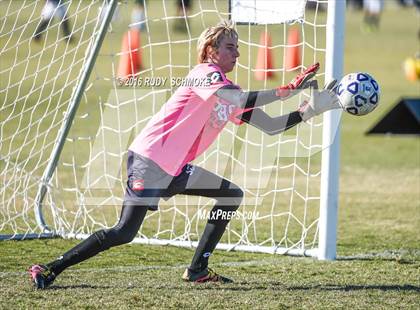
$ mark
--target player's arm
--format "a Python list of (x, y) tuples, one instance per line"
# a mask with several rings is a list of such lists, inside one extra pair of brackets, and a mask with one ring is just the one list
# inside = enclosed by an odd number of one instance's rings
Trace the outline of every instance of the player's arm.
[(311, 82), (310, 97), (309, 101), (305, 101), (300, 105), (299, 109), (302, 120), (306, 122), (308, 120), (313, 117), (333, 109), (340, 109), (341, 107), (339, 103), (339, 100), (336, 94), (337, 82), (334, 78), (325, 85), (323, 90), (318, 91), (318, 85), (316, 80)]
[(316, 63), (300, 74), (287, 85), (278, 87), (274, 89), (269, 90), (244, 92), (232, 85), (227, 85), (216, 91), (216, 96), (225, 100), (237, 106), (237, 107), (245, 109), (250, 108), (260, 107), (278, 100), (285, 100), (296, 94), (300, 91), (310, 86), (310, 81), (315, 75), (319, 68), (319, 63)]
[(306, 121), (315, 116), (332, 109), (339, 109), (338, 99), (335, 93), (336, 84), (336, 80), (333, 80), (326, 84), (323, 90), (319, 91), (316, 81), (313, 82), (311, 86), (311, 97), (309, 101), (304, 101), (300, 106), (298, 110), (278, 117), (272, 117), (259, 108), (247, 111), (235, 117), (255, 127), (270, 135), (274, 135), (285, 131), (293, 127), (302, 121)]
[(276, 117), (272, 117), (259, 108), (255, 108), (255, 109), (245, 112), (235, 117), (259, 129), (267, 134), (272, 135), (278, 134), (287, 130), (293, 127), (298, 124), (302, 121), (301, 113), (298, 111), (293, 112), (280, 116)]

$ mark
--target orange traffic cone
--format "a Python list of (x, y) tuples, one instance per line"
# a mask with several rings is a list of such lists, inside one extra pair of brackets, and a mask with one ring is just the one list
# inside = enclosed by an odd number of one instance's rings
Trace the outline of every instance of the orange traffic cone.
[(268, 78), (274, 78), (274, 72), (270, 70), (273, 69), (273, 61), (271, 47), (271, 38), (267, 31), (261, 34), (260, 44), (261, 46), (258, 51), (256, 68), (255, 77), (258, 80), (264, 80)]
[(295, 70), (299, 69), (301, 56), (300, 55), (300, 49), (299, 42), (300, 44), (299, 32), (297, 28), (291, 28), (288, 33), (288, 39), (286, 51), (286, 61), (285, 66), (286, 70)]
[(123, 79), (134, 75), (139, 72), (142, 66), (142, 62), (140, 42), (140, 31), (137, 29), (130, 29), (124, 36), (123, 38), (121, 54), (118, 69), (118, 77)]

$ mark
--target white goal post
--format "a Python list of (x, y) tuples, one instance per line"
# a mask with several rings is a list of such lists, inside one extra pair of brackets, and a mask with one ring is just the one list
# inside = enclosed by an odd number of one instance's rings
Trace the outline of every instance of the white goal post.
[[(105, 0), (88, 2), (64, 0), (50, 11), (50, 19), (46, 18), (45, 1), (1, 1), (0, 10), (5, 14), (0, 19), (0, 135), (0, 240), (59, 237), (70, 238), (85, 238), (95, 230), (113, 226), (118, 218), (125, 185), (125, 165), (128, 145), (178, 86), (177, 82), (196, 64), (195, 46), (201, 30), (223, 19), (234, 19), (239, 34), (240, 58), (229, 78), (246, 90), (267, 89), (287, 82), (299, 72), (316, 61), (321, 62), (322, 68), (317, 78), (322, 81), (342, 76), (343, 58), (345, 1), (312, 0), (313, 7), (310, 11), (305, 0), (281, 1), (277, 9), (264, 0), (231, 0), (194, 1), (191, 8), (176, 9), (176, 1), (146, 1), (140, 6), (130, 1)], [(245, 193), (244, 204), (228, 227), (218, 249), (312, 256), (333, 261), (336, 256), (339, 160), (339, 134), (340, 110), (327, 113), (278, 136), (267, 136), (248, 126), (227, 125), (217, 141), (194, 163), (238, 183)], [(134, 242), (189, 247), (195, 247), (206, 221), (206, 212), (213, 203), (210, 199), (180, 196), (162, 202), (159, 211), (149, 213)], [(278, 116), (294, 109), (309, 93), (304, 92), (292, 100), (263, 108), (271, 115)], [(140, 64), (129, 79), (121, 78), (119, 70), (123, 61), (138, 56)], [(254, 62), (261, 50), (272, 54), (274, 67), (261, 69)], [(295, 69), (286, 65), (290, 49), (299, 54)], [(255, 80), (254, 75), (262, 70), (272, 72), (273, 79)], [(289, 42), (290, 31), (298, 29), (299, 42)], [(267, 46), (259, 39), (268, 34), (272, 42)], [(130, 45), (132, 50), (121, 48), (121, 43)]]

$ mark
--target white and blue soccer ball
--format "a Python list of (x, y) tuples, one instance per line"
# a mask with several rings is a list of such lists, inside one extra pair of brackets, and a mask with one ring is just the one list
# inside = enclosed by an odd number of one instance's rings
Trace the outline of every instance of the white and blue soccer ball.
[(380, 89), (379, 85), (373, 77), (367, 73), (359, 72), (348, 74), (342, 78), (336, 90), (341, 107), (347, 112), (353, 115), (357, 115), (359, 116), (367, 114), (373, 111), (378, 106), (380, 98)]

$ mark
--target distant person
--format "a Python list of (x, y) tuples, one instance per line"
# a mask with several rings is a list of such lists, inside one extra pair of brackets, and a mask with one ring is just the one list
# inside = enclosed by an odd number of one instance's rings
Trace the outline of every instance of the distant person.
[(397, 0), (397, 2), (398, 2), (400, 6), (405, 7), (414, 6), (412, 5), (416, 6), (419, 6), (420, 4), (420, 0)]
[(306, 4), (306, 9), (311, 10), (318, 10), (322, 12), (327, 10), (327, 5), (324, 3), (318, 3), (317, 0), (308, 0)]
[(352, 9), (355, 10), (359, 11), (363, 9), (363, 0), (347, 0), (347, 7)]
[(382, 12), (384, 3), (383, 0), (363, 0), (364, 17), (362, 30), (366, 32), (370, 32), (377, 31), (379, 28), (380, 16)]
[[(98, 9), (98, 11), (100, 15), (100, 19), (101, 21), (105, 18), (107, 9), (106, 7), (109, 6), (110, 2), (110, 0), (105, 0), (102, 4)], [(116, 22), (119, 18), (119, 6), (117, 5), (115, 9), (111, 20), (112, 22)], [(112, 23), (110, 26), (112, 30)]]
[(34, 41), (40, 41), (44, 32), (47, 28), (50, 22), (54, 16), (58, 16), (61, 21), (61, 26), (65, 40), (69, 42), (73, 39), (71, 35), (70, 24), (69, 20), (67, 16), (67, 6), (59, 0), (47, 0), (42, 10), (41, 17), (41, 21), (38, 26), (33, 37)]
[(142, 31), (145, 29), (145, 8), (144, 10), (145, 4), (145, 0), (134, 0), (135, 5), (132, 11), (131, 17), (132, 27), (135, 28), (140, 29), (138, 30)]
[(187, 32), (188, 27), (189, 29), (189, 24), (188, 15), (191, 9), (191, 1), (189, 0), (177, 0), (177, 16), (180, 17), (176, 19), (174, 27), (174, 30), (180, 32)]

